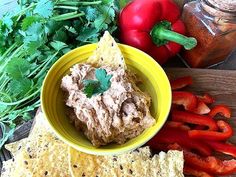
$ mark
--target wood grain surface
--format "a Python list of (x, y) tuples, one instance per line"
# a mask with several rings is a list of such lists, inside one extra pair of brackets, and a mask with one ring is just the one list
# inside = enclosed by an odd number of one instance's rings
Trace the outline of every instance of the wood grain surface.
[[(203, 94), (207, 92), (213, 96), (216, 100), (215, 104), (225, 104), (229, 105), (232, 110), (232, 117), (229, 121), (234, 128), (234, 132), (236, 132), (236, 123), (235, 125), (236, 117), (236, 71), (224, 70), (195, 69), (183, 68), (167, 68), (165, 70), (169, 78), (173, 79), (181, 76), (185, 76), (189, 75), (193, 77), (194, 82), (192, 86), (185, 89), (191, 91), (197, 94)], [(28, 136), (33, 120), (31, 120), (22, 126), (17, 129), (13, 137), (8, 142), (13, 142)], [(0, 153), (1, 162), (10, 158), (11, 158), (10, 153), (3, 148)], [(230, 140), (231, 142), (236, 144), (236, 134)], [(236, 176), (236, 175), (231, 175), (230, 177)]]
[(236, 71), (230, 70), (219, 70), (199, 69), (177, 68), (169, 68), (171, 69), (166, 69), (166, 72), (169, 78), (176, 78), (181, 76), (185, 76), (189, 75), (193, 77), (193, 85), (187, 88), (186, 89), (198, 94), (202, 94), (206, 93), (206, 92), (210, 94), (214, 97), (216, 101), (213, 105), (220, 104), (225, 104), (229, 106), (232, 110), (232, 119), (228, 120), (231, 125), (233, 126), (235, 134), (230, 140), (236, 144)]

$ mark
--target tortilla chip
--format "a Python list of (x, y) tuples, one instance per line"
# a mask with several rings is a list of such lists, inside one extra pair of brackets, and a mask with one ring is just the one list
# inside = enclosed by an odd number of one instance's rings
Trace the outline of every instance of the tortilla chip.
[(10, 177), (18, 177), (47, 176), (67, 177), (71, 176), (69, 171), (68, 154), (68, 149), (67, 151), (68, 146), (60, 140), (52, 133), (45, 120), (41, 113), (36, 117), (36, 121), (34, 126), (29, 137), (19, 141), (6, 145), (6, 148), (11, 151), (14, 157), (14, 169), (8, 169), (10, 167), (6, 167), (9, 172)]
[(15, 168), (15, 166), (13, 160), (14, 159), (9, 159), (11, 160), (3, 161), (1, 173), (1, 177), (11, 177), (12, 170), (13, 172)]
[(27, 138), (23, 138), (25, 139), (22, 139), (18, 141), (11, 143), (5, 145), (5, 148), (9, 151), (11, 152), (12, 156), (16, 156), (16, 154), (22, 149), (20, 148), (24, 148), (26, 146), (27, 142)]
[(98, 67), (106, 65), (117, 68), (117, 67), (121, 67), (125, 69), (126, 69), (126, 65), (124, 59), (124, 58), (119, 47), (113, 38), (109, 33), (110, 32), (106, 31), (103, 36), (98, 43), (98, 45), (92, 56), (91, 55), (87, 61), (87, 62), (98, 66)]
[(183, 153), (179, 151), (170, 151), (167, 153), (161, 152), (159, 157), (157, 154), (152, 157), (149, 147), (145, 147), (143, 148), (139, 148), (138, 150), (123, 154), (115, 156), (98, 156), (86, 154), (78, 151), (72, 148), (69, 148), (69, 160), (70, 170), (73, 176), (73, 177), (90, 176), (105, 177), (116, 176), (121, 177), (119, 176), (130, 177), (140, 177), (147, 176), (158, 177), (163, 176), (167, 177), (174, 176), (179, 177), (183, 177)]

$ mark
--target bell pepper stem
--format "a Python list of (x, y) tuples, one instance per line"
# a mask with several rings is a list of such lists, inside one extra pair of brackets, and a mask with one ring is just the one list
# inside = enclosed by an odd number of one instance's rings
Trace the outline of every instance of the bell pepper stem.
[(170, 23), (166, 21), (162, 21), (164, 22), (159, 23), (156, 25), (154, 27), (151, 32), (151, 35), (154, 43), (158, 45), (163, 45), (167, 43), (169, 41), (175, 42), (183, 46), (186, 50), (190, 50), (196, 46), (197, 45), (197, 41), (195, 38), (191, 37), (187, 37), (183, 35), (173, 31), (170, 29), (171, 27)]

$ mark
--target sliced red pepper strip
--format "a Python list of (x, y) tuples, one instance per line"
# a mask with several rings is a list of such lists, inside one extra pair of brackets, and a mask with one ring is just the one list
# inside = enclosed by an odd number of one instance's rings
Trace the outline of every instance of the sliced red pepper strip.
[(201, 170), (199, 170), (195, 168), (191, 167), (187, 165), (184, 165), (184, 174), (186, 175), (190, 175), (198, 177), (215, 177)]
[(192, 84), (193, 82), (193, 80), (191, 76), (184, 76), (186, 77), (181, 77), (174, 80), (170, 81), (170, 83), (172, 90), (178, 90), (183, 88), (187, 86)]
[(187, 164), (191, 164), (191, 166), (195, 167), (204, 171), (217, 175), (224, 175), (231, 174), (236, 172), (236, 160), (232, 159), (233, 160), (226, 160), (222, 161), (219, 159), (213, 156), (210, 156), (205, 158), (201, 157), (198, 155), (188, 151), (184, 150), (184, 159)]
[(214, 149), (215, 151), (220, 152), (225, 154), (230, 155), (236, 158), (236, 146), (231, 144), (227, 144), (222, 142), (212, 141), (207, 141), (204, 143), (206, 143)]
[(198, 140), (191, 139), (188, 135), (187, 131), (184, 131), (179, 129), (163, 127), (160, 132), (157, 133), (148, 143), (149, 146), (153, 149), (158, 149), (158, 144), (161, 143), (170, 144), (177, 143), (183, 147), (188, 149), (192, 149), (199, 152), (201, 154), (205, 156), (207, 156), (211, 154), (211, 150), (208, 145), (205, 144)]
[(190, 127), (186, 125), (183, 124), (185, 123), (173, 121), (167, 121), (164, 126), (168, 128), (177, 128), (183, 130), (190, 130)]
[(181, 111), (173, 110), (171, 116), (173, 121), (178, 121), (192, 124), (201, 125), (209, 127), (209, 130), (218, 130), (218, 127), (215, 121), (211, 117), (203, 115), (200, 115), (184, 111)]
[(211, 109), (210, 113), (208, 115), (212, 117), (215, 117), (217, 113), (218, 114), (219, 114), (227, 118), (230, 118), (231, 116), (231, 110), (228, 106), (221, 104), (223, 105), (217, 105)]
[(197, 95), (198, 100), (201, 101), (202, 101), (207, 104), (211, 104), (215, 102), (214, 98), (209, 94), (207, 93), (206, 92), (203, 96)]
[(211, 111), (209, 107), (202, 101), (198, 101), (198, 103), (196, 109), (193, 111), (194, 113), (204, 115), (202, 114), (207, 114)]
[(235, 159), (229, 160), (225, 160), (223, 161), (213, 156), (203, 157), (200, 156), (185, 149), (184, 149), (177, 144), (173, 144), (168, 146), (168, 149), (173, 150), (183, 150), (184, 154), (185, 165), (188, 165), (194, 168), (195, 169), (197, 169), (205, 171), (211, 174), (218, 175), (227, 175), (232, 174), (236, 172), (236, 161)]
[(185, 110), (193, 111), (197, 106), (197, 97), (193, 94), (189, 92), (179, 91), (173, 91), (172, 94), (172, 102), (173, 104), (182, 105), (184, 106)]
[(206, 126), (200, 125), (196, 125), (194, 128), (194, 130), (206, 130), (208, 128)]
[(222, 120), (216, 121), (219, 128), (222, 132), (213, 131), (209, 130), (192, 130), (188, 131), (189, 137), (197, 139), (212, 140), (226, 140), (232, 136), (233, 134), (233, 130), (231, 126), (229, 124)]

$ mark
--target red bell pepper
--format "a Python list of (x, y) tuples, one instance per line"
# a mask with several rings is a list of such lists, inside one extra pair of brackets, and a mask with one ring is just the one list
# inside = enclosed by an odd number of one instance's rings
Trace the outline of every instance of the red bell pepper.
[(193, 112), (197, 114), (203, 115), (201, 114), (207, 114), (211, 111), (209, 107), (202, 101), (198, 101), (197, 107), (195, 108)]
[(211, 104), (215, 102), (214, 98), (209, 94), (205, 93), (203, 96), (197, 95), (198, 100), (201, 101), (202, 101), (207, 104)]
[(165, 63), (169, 58), (177, 54), (180, 50), (182, 44), (185, 49), (189, 50), (196, 46), (197, 42), (195, 38), (182, 36), (185, 32), (185, 28), (183, 23), (180, 19), (180, 11), (177, 5), (171, 0), (134, 0), (129, 3), (121, 12), (119, 18), (120, 36), (121, 42), (122, 42), (140, 49), (149, 54), (153, 57), (161, 64)]
[(192, 84), (193, 82), (192, 77), (190, 76), (184, 76), (186, 77), (181, 77), (174, 80), (172, 80), (170, 81), (171, 89), (174, 90), (178, 90), (183, 88), (187, 86)]
[(188, 151), (184, 150), (184, 158), (185, 162), (193, 167), (197, 168), (215, 175), (224, 175), (231, 174), (236, 172), (236, 160), (232, 159), (233, 160), (225, 160), (223, 161), (213, 156), (205, 157), (201, 157), (198, 155)]
[(188, 165), (184, 165), (184, 173), (185, 175), (189, 175), (199, 177), (215, 177), (205, 172), (189, 166)]
[(205, 156), (207, 156), (211, 154), (211, 150), (208, 145), (205, 144), (198, 140), (191, 139), (188, 135), (188, 132), (179, 129), (163, 127), (148, 143), (148, 144), (152, 149), (156, 149), (159, 150), (159, 144), (170, 144), (177, 143), (183, 147), (190, 150), (194, 150)]
[(227, 144), (222, 142), (212, 141), (207, 141), (204, 143), (206, 143), (216, 151), (219, 152), (229, 155), (231, 155), (231, 156), (236, 158), (236, 146), (231, 144)]
[(172, 121), (167, 121), (164, 126), (168, 128), (177, 128), (183, 130), (190, 130), (190, 127), (186, 125), (183, 124), (185, 123)]
[(182, 105), (184, 106), (185, 110), (193, 111), (197, 106), (197, 99), (195, 95), (189, 92), (179, 91), (173, 91), (172, 94), (172, 102), (173, 104)]
[[(193, 124), (199, 125), (203, 125), (209, 127), (209, 130), (218, 130), (218, 127), (215, 121), (211, 117), (203, 115), (200, 115), (188, 112), (182, 111), (173, 110), (171, 114), (171, 117), (173, 121), (178, 121)], [(191, 131), (193, 131), (192, 129)]]
[(184, 153), (184, 157), (185, 165), (188, 165), (195, 169), (203, 170), (204, 171), (210, 173), (208, 174), (221, 175), (225, 175), (232, 174), (236, 172), (236, 161), (235, 159), (229, 160), (225, 160), (223, 161), (213, 156), (203, 157), (200, 156), (187, 150), (179, 145), (180, 144), (175, 143), (168, 146), (167, 145), (168, 150), (176, 150), (183, 151)]
[(209, 130), (192, 130), (188, 131), (189, 137), (198, 139), (211, 140), (226, 140), (232, 136), (233, 134), (233, 130), (231, 126), (229, 124), (222, 120), (218, 120), (220, 121), (217, 121), (217, 125), (222, 132), (213, 131)]
[(215, 117), (217, 113), (218, 114), (219, 114), (227, 118), (230, 118), (231, 116), (231, 110), (228, 106), (224, 105), (215, 105), (217, 106), (213, 107), (208, 115), (212, 117)]

